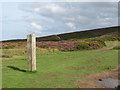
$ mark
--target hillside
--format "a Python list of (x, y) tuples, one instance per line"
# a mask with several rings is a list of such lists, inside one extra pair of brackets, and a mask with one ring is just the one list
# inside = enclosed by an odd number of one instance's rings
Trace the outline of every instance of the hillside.
[(118, 36), (118, 32), (116, 31), (114, 32), (108, 33), (101, 36), (100, 37), (100, 38), (109, 37), (116, 36), (117, 37)]
[[(64, 34), (52, 35), (43, 37), (39, 37), (38, 36), (37, 41), (54, 41), (61, 40), (76, 39), (83, 39), (87, 38), (100, 37), (105, 37), (114, 36), (118, 36), (118, 34), (119, 26), (115, 26), (113, 27), (101, 28), (90, 30), (81, 31), (77, 32), (65, 33)], [(15, 40), (6, 40), (11, 42), (14, 41), (12, 42), (17, 41), (24, 41), (27, 39), (19, 39)], [(5, 42), (7, 41), (2, 41)]]
[[(82, 39), (89, 38), (98, 37), (106, 35), (107, 37), (107, 34), (113, 35), (117, 36), (118, 35), (118, 31), (119, 27), (115, 26), (117, 27), (115, 27), (101, 28), (97, 29), (82, 31), (69, 33), (59, 34), (56, 36), (57, 35), (52, 35), (50, 36), (37, 38), (38, 41), (43, 40), (63, 40), (74, 39), (74, 38), (78, 39)], [(116, 34), (111, 34), (114, 33)]]

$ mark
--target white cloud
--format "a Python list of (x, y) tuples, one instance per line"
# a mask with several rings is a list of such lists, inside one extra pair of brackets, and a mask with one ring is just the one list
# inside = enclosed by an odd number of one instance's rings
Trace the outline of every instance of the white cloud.
[(38, 23), (32, 22), (31, 25), (32, 26), (38, 30), (42, 30), (43, 29), (42, 26), (37, 24)]
[(34, 10), (32, 11), (39, 12), (40, 10), (40, 8), (34, 8)]
[(67, 26), (73, 29), (76, 29), (75, 25), (74, 24), (74, 23), (69, 22), (65, 24), (67, 25)]
[(64, 13), (65, 11), (65, 9), (55, 4), (49, 4), (51, 5), (47, 5), (46, 4), (45, 9), (49, 10), (54, 13)]
[[(24, 9), (27, 11), (31, 11), (29, 12), (35, 13), (40, 16), (40, 20), (37, 20), (38, 24), (39, 22), (44, 28), (43, 32), (47, 35), (48, 34), (52, 34), (68, 32), (82, 30), (86, 29), (90, 29), (104, 27), (116, 26), (118, 22), (118, 15), (117, 17), (118, 9), (118, 3), (108, 2), (79, 2), (75, 3), (71, 2), (65, 2), (57, 3), (53, 2), (51, 3), (45, 2), (47, 3), (34, 3), (33, 5), (27, 6)], [(36, 26), (36, 25), (33, 24), (33, 26)], [(41, 28), (37, 26), (38, 27), (39, 29)], [(35, 21), (34, 19), (33, 22)]]
[(43, 3), (37, 3), (35, 6), (31, 7), (25, 7), (23, 8), (29, 11), (36, 12), (34, 13), (38, 13), (49, 14), (47, 13), (52, 14), (58, 14), (62, 13), (60, 14), (65, 13), (65, 8), (63, 8), (60, 6), (56, 4), (52, 4), (54, 3), (48, 5), (48, 4), (41, 2)]

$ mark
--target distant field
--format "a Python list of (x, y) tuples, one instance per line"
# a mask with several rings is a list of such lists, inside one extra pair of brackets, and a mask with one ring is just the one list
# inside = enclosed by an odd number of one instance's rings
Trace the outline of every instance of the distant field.
[(2, 85), (3, 83), (3, 88), (75, 88), (82, 87), (84, 86), (74, 83), (82, 79), (86, 76), (94, 73), (107, 72), (117, 67), (118, 65), (118, 50), (109, 50), (103, 49), (106, 48), (108, 48), (112, 46), (117, 45), (117, 41), (110, 41), (106, 42), (107, 46), (105, 47), (104, 46), (102, 51), (102, 49), (92, 50), (86, 50), (67, 52), (62, 52), (57, 50), (53, 51), (54, 50), (38, 49), (37, 47), (37, 71), (36, 73), (32, 73), (26, 72), (27, 68), (27, 59), (26, 50), (24, 49), (3, 49), (3, 54), (10, 55), (14, 56), (11, 58), (3, 58), (2, 63), (3, 61), (3, 68), (2, 66), (3, 72), (3, 80)]

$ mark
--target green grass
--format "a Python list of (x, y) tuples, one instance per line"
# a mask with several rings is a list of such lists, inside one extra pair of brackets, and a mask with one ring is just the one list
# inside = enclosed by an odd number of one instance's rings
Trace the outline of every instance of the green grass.
[(106, 47), (118, 46), (118, 41), (106, 41)]
[[(83, 76), (89, 75), (89, 74), (102, 72), (111, 70), (112, 69), (117, 67), (118, 63), (118, 50), (109, 50), (105, 51), (93, 50), (87, 50), (68, 52), (61, 52), (57, 51), (53, 52), (49, 52), (39, 49), (37, 49), (37, 72), (33, 73), (28, 72), (24, 72), (20, 71), (21, 70), (27, 70), (28, 66), (27, 61), (27, 56), (24, 51), (25, 50), (20, 49), (16, 50), (11, 49), (2, 51), (7, 54), (12, 54), (13, 56), (13, 58), (3, 58), (3, 80), (2, 85), (3, 83), (3, 88), (72, 88), (83, 87), (75, 84), (75, 82), (84, 78)], [(20, 69), (20, 70), (15, 70), (11, 68), (7, 67), (9, 66), (16, 67)], [(107, 45), (115, 45), (113, 44), (117, 42), (107, 42)]]

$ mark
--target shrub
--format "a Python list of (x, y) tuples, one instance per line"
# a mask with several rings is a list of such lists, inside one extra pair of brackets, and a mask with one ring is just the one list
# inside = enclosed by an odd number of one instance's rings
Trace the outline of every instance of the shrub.
[(87, 42), (89, 41), (85, 42), (87, 41), (83, 41), (81, 42), (77, 42), (77, 44), (76, 45), (78, 50), (81, 49), (97, 49), (102, 47), (105, 46), (105, 43), (96, 41), (91, 41)]
[(112, 49), (119, 50), (120, 50), (120, 46), (116, 46)]
[(89, 41), (93, 42), (96, 41), (100, 44), (104, 46), (106, 45), (104, 41), (105, 40), (103, 40), (99, 38), (90, 38), (92, 39), (87, 39), (84, 41)]
[(85, 41), (75, 40), (73, 41), (63, 41), (55, 42), (51, 41), (50, 43), (50, 41), (46, 42), (39, 42), (37, 43), (37, 47), (44, 48), (55, 48), (61, 51), (70, 51), (81, 50), (96, 49), (100, 48), (106, 45), (105, 44), (103, 41)]
[(87, 43), (83, 42), (85, 43), (81, 42), (76, 42), (76, 46), (77, 50), (89, 49), (89, 44), (86, 42)]
[(59, 50), (62, 51), (72, 51), (76, 50), (76, 48), (75, 43), (71, 41), (72, 42), (65, 41), (61, 41), (63, 42), (59, 42), (58, 47)]
[(120, 85), (118, 85), (117, 88), (120, 88)]
[(17, 43), (2, 43), (1, 48), (4, 49), (13, 49), (13, 48), (17, 47)]
[(0, 49), (2, 49), (2, 45), (0, 45)]
[(116, 40), (120, 41), (120, 37), (111, 37), (115, 40)]
[(11, 46), (7, 45), (9, 46), (4, 46), (3, 49), (12, 49), (16, 47), (15, 45), (9, 45)]
[(42, 48), (56, 48), (58, 45), (57, 46), (58, 42), (48, 41), (44, 42), (46, 41), (42, 42), (44, 41), (40, 42), (38, 42), (37, 45), (37, 47)]

